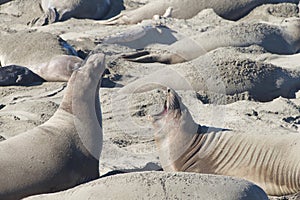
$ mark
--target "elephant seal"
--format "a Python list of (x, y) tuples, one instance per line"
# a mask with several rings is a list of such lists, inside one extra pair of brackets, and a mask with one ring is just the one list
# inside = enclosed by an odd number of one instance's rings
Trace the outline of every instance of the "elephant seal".
[(290, 133), (287, 135), (278, 134), (272, 132), (272, 135), (266, 135), (254, 133), (240, 133), (233, 130), (222, 129), (202, 126), (195, 123), (190, 113), (174, 90), (168, 88), (165, 103), (161, 113), (149, 117), (153, 124), (155, 131), (155, 140), (158, 149), (160, 161), (165, 171), (177, 171), (216, 174), (242, 178), (250, 181), (261, 187), (269, 195), (273, 195), (277, 196), (296, 193), (300, 192), (300, 180), (299, 176), (300, 172), (300, 135), (297, 133)]
[(91, 19), (101, 19), (109, 12), (111, 3), (110, 0), (41, 0), (41, 7), (45, 14), (39, 18), (32, 20), (32, 24), (38, 25), (40, 26), (50, 24), (59, 21), (64, 21), (73, 17), (76, 18), (82, 19), (86, 18)]
[(0, 66), (10, 66), (0, 70), (0, 76), (5, 78), (5, 74), (9, 73), (11, 76), (7, 77), (1, 81), (0, 85), (18, 85), (17, 80), (23, 77), (23, 84), (30, 84), (36, 79), (34, 73), (46, 81), (60, 81), (64, 82), (68, 80), (74, 69), (78, 68), (82, 63), (82, 59), (76, 56), (77, 52), (66, 42), (59, 37), (49, 33), (37, 32), (32, 32), (20, 31), (22, 32), (8, 34), (2, 33), (0, 39)]
[(248, 13), (254, 8), (260, 5), (270, 3), (281, 3), (285, 2), (290, 3), (297, 3), (300, 1), (296, 0), (244, 0), (239, 2), (227, 0), (216, 1), (212, 1), (204, 0), (206, 1), (192, 0), (185, 1), (177, 0), (156, 0), (149, 3), (139, 8), (132, 10), (124, 12), (108, 20), (100, 22), (103, 24), (109, 25), (122, 24), (134, 24), (139, 22), (145, 19), (151, 19), (154, 15), (158, 15), (162, 16), (168, 8), (172, 7), (172, 17), (177, 18), (183, 19), (187, 19), (191, 18), (199, 13), (202, 9), (212, 8), (217, 14), (226, 19), (233, 20), (239, 19), (244, 16)]
[(32, 66), (30, 69), (35, 73), (45, 80), (51, 82), (67, 82), (69, 79), (73, 71), (79, 68), (82, 63), (82, 59), (76, 56), (64, 55), (59, 55), (61, 56), (56, 56), (54, 57), (47, 63), (40, 64), (36, 66)]
[(213, 100), (214, 95), (225, 97), (222, 104), (231, 103), (240, 100), (252, 100), (264, 102), (271, 101), (275, 98), (282, 96), (288, 98), (294, 98), (296, 93), (300, 88), (300, 74), (299, 70), (286, 69), (267, 63), (245, 58), (239, 54), (231, 55), (232, 51), (227, 50), (227, 48), (219, 48), (204, 55), (194, 60), (184, 63), (169, 65), (133, 82), (128, 84), (120, 90), (120, 93), (138, 93), (152, 90), (162, 86), (170, 87), (176, 90), (193, 90), (201, 94), (207, 95), (209, 101)]
[(99, 159), (102, 147), (102, 133), (101, 129), (102, 123), (99, 99), (99, 89), (101, 80), (101, 76), (105, 70), (103, 54), (94, 54), (89, 56), (80, 69), (74, 71), (70, 79), (61, 104), (53, 116), (45, 123), (35, 128), (24, 133), (8, 139), (0, 143), (0, 199), (19, 199), (30, 195), (64, 190), (79, 184), (98, 178), (99, 174), (98, 168), (99, 164)]
[(300, 18), (292, 17), (293, 18), (288, 18), (282, 21), (279, 25), (265, 22), (236, 23), (214, 29), (210, 31), (195, 35), (196, 36), (187, 37), (172, 44), (161, 51), (156, 52), (152, 50), (144, 50), (129, 54), (125, 54), (123, 57), (128, 60), (136, 62), (143, 62), (147, 63), (152, 62), (157, 62), (169, 64), (173, 64), (188, 61), (196, 58), (208, 52), (217, 48), (230, 46), (237, 47), (246, 47), (252, 45), (259, 45), (271, 53), (284, 54), (294, 54), (300, 50)]
[(42, 199), (57, 200), (61, 199), (68, 200), (82, 200), (86, 199), (93, 200), (97, 200), (101, 196), (102, 199), (112, 199), (116, 200), (129, 199), (135, 200), (140, 199), (188, 199), (223, 200), (268, 200), (267, 196), (263, 190), (254, 184), (247, 181), (230, 177), (204, 174), (190, 173), (166, 172), (156, 172), (148, 172), (130, 173), (102, 178), (66, 191), (58, 193), (33, 196), (25, 199), (28, 200)]

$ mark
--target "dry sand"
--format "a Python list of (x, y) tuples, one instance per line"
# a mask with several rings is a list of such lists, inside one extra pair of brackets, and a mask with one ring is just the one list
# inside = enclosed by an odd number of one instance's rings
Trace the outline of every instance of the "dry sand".
[[(163, 92), (159, 89), (139, 94), (118, 94), (121, 85), (125, 85), (165, 67), (165, 65), (155, 63), (151, 64), (131, 63), (119, 57), (123, 54), (134, 51), (130, 45), (123, 44), (119, 45), (102, 43), (103, 39), (126, 30), (135, 26), (102, 26), (91, 20), (84, 19), (80, 20), (74, 19), (42, 27), (28, 27), (27, 22), (41, 14), (37, 4), (38, 0), (14, 0), (14, 1), (0, 5), (0, 37), (2, 31), (7, 33), (25, 30), (36, 30), (40, 32), (48, 32), (59, 36), (65, 40), (77, 50), (80, 56), (84, 57), (92, 50), (105, 53), (107, 57), (107, 71), (103, 85), (100, 91), (104, 133), (104, 144), (100, 162), (100, 171), (102, 175), (117, 170), (128, 172), (146, 170), (159, 170), (160, 166), (153, 136), (153, 131), (147, 119), (147, 115), (159, 112), (163, 101)], [(262, 134), (271, 133), (274, 129), (283, 134), (294, 132), (300, 133), (300, 92), (296, 92), (294, 98), (287, 98), (279, 97), (267, 102), (260, 102), (237, 97), (234, 101), (220, 104), (208, 103), (200, 91), (178, 91), (197, 123), (204, 125), (239, 130), (250, 133), (257, 132)], [(0, 141), (2, 137), (7, 139), (34, 127), (48, 120), (53, 114), (62, 100), (66, 83), (43, 83), (43, 84), (26, 87), (11, 86), (7, 87), (0, 87)], [(169, 35), (176, 40), (232, 23), (219, 17), (212, 10), (208, 9), (201, 12), (192, 19), (186, 20), (166, 19), (166, 24), (175, 31)], [(300, 54), (285, 56), (271, 54), (256, 46), (248, 48), (234, 48), (228, 47), (224, 54), (229, 53), (232, 57), (236, 56), (241, 59), (248, 58), (274, 64), (280, 67), (299, 71)], [(267, 5), (256, 9), (241, 21), (268, 21), (274, 23), (288, 17), (299, 17), (299, 10), (294, 4), (282, 4), (278, 5)], [(134, 8), (149, 2), (143, 0), (125, 0), (125, 7)], [(134, 45), (149, 48), (160, 46), (159, 41), (155, 40), (148, 43), (135, 43)], [(293, 197), (274, 197), (274, 199), (293, 199)], [(183, 67), (190, 63), (181, 63)], [(142, 41), (150, 38), (149, 34)], [(35, 53), (33, 48), (30, 52)]]

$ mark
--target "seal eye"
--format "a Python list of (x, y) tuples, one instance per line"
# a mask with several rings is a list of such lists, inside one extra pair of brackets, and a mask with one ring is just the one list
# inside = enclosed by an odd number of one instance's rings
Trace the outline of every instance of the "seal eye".
[(170, 93), (171, 91), (171, 89), (169, 87), (167, 90), (167, 93)]

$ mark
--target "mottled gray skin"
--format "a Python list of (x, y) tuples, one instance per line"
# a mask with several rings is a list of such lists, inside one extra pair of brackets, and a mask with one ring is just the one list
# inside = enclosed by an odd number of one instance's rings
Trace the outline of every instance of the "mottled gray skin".
[(115, 17), (103, 22), (103, 24), (111, 25), (118, 24), (134, 24), (139, 22), (145, 19), (151, 19), (155, 15), (163, 15), (168, 8), (171, 7), (173, 8), (172, 17), (176, 18), (187, 19), (192, 17), (198, 14), (202, 10), (208, 8), (212, 8), (217, 14), (226, 19), (236, 20), (244, 16), (248, 13), (254, 8), (260, 5), (268, 3), (280, 3), (284, 2), (297, 3), (300, 1), (298, 0), (242, 0), (238, 1), (226, 0), (213, 1), (207, 0), (163, 0), (155, 0), (157, 1), (152, 1), (144, 6), (141, 7), (134, 10), (126, 11)]
[(128, 199), (132, 200), (149, 199), (189, 199), (212, 200), (268, 200), (267, 196), (263, 190), (257, 186), (247, 181), (228, 177), (203, 174), (189, 173), (153, 172), (142, 172), (138, 173), (127, 173), (127, 174), (111, 176), (94, 181), (63, 192), (52, 194), (40, 195), (27, 198), (25, 200), (33, 200), (37, 199), (50, 200), (84, 200), (88, 199), (90, 200), (107, 199), (121, 200)]
[(276, 134), (276, 130), (272, 131), (271, 134), (258, 134), (254, 132), (248, 132), (242, 133), (231, 130), (201, 126), (195, 123), (187, 108), (183, 105), (180, 99), (174, 90), (168, 89), (165, 104), (162, 112), (151, 117), (155, 130), (155, 139), (158, 149), (160, 161), (165, 171), (175, 171), (192, 172), (225, 175), (242, 178), (253, 182), (265, 190), (267, 194), (272, 195), (279, 196), (296, 193), (300, 193), (300, 136), (298, 133), (280, 134)]
[[(61, 81), (63, 82), (68, 81), (74, 69), (78, 68), (82, 64), (82, 59), (73, 55), (76, 54), (75, 50), (59, 37), (48, 33), (19, 31), (21, 32), (8, 34), (0, 33), (0, 66), (17, 65), (20, 67), (18, 68), (24, 67), (23, 74), (11, 72), (12, 73), (22, 76), (29, 76), (25, 73), (27, 68), (42, 78), (46, 81)], [(13, 81), (13, 76), (12, 79), (7, 80), (7, 82)]]
[(13, 1), (11, 0), (0, 0), (0, 5), (6, 3), (10, 1)]
[(147, 51), (140, 51), (136, 53), (126, 55), (123, 57), (131, 61), (148, 63), (151, 62), (159, 62), (169, 64), (184, 62), (194, 59), (212, 50), (222, 47), (226, 47), (230, 46), (235, 47), (246, 47), (252, 45), (258, 45), (264, 48), (271, 53), (282, 54), (294, 54), (300, 50), (300, 18), (294, 18), (287, 18), (278, 25), (267, 23), (259, 23), (255, 22), (247, 23), (236, 23), (222, 27), (190, 37), (185, 38), (174, 43), (164, 49), (166, 51), (157, 53), (153, 50)]
[[(100, 54), (90, 55), (87, 60), (79, 70), (74, 71), (69, 81), (64, 97), (60, 106), (53, 116), (45, 123), (33, 129), (1, 142), (0, 147), (0, 199), (19, 199), (30, 195), (58, 191), (67, 189), (79, 184), (98, 178), (99, 174), (98, 168), (101, 149), (102, 148), (101, 113), (99, 99), (99, 88), (101, 80), (101, 76), (105, 69), (104, 62), (104, 55)], [(92, 154), (87, 150), (94, 146), (97, 151)], [(91, 142), (87, 145), (86, 141)]]
[(237, 100), (243, 100), (243, 94), (247, 93), (249, 98), (259, 101), (270, 101), (280, 96), (291, 98), (295, 97), (295, 92), (300, 89), (300, 72), (281, 68), (274, 65), (235, 56), (226, 55), (225, 50), (220, 48), (196, 59), (187, 63), (171, 65), (155, 72), (147, 76), (130, 83), (119, 91), (123, 93), (143, 92), (158, 88), (162, 88), (160, 86), (171, 87), (177, 90), (194, 90), (197, 92), (210, 94), (225, 95), (229, 97), (237, 97)]
[(33, 21), (32, 23), (38, 25), (45, 25), (53, 23), (59, 21), (64, 21), (73, 17), (76, 18), (82, 19), (86, 18), (91, 19), (100, 19), (104, 17), (109, 11), (110, 7), (110, 0), (41, 0), (41, 6), (44, 12), (43, 16)]
[(8, 86), (15, 85), (22, 86), (26, 86), (30, 85), (34, 83), (41, 83), (45, 81), (45, 80), (41, 78), (41, 77), (34, 73), (30, 70), (28, 68), (14, 65), (9, 65), (11, 66), (1, 67), (0, 68), (0, 86)]

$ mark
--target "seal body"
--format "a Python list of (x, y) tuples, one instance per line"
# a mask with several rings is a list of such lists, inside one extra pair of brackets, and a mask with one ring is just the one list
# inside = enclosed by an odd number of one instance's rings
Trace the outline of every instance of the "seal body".
[(219, 27), (215, 29), (189, 37), (187, 37), (173, 43), (165, 48), (163, 53), (158, 53), (153, 50), (143, 50), (136, 53), (125, 55), (124, 58), (136, 62), (143, 62), (147, 63), (152, 62), (159, 62), (169, 64), (173, 64), (192, 60), (212, 50), (222, 47), (247, 47), (253, 45), (259, 45), (269, 52), (277, 54), (292, 54), (297, 53), (300, 49), (300, 19), (295, 17), (291, 18), (284, 19), (280, 24), (265, 23), (263, 22), (239, 23), (234, 23), (223, 27)]
[(300, 180), (299, 176), (300, 170), (300, 135), (291, 133), (287, 135), (276, 134), (268, 135), (264, 135), (252, 133), (237, 133), (232, 130), (201, 126), (195, 123), (186, 107), (182, 103), (180, 99), (174, 90), (168, 89), (165, 105), (162, 113), (152, 116), (153, 124), (156, 130), (155, 139), (157, 145), (162, 166), (165, 171), (179, 171), (203, 173), (225, 175), (243, 178), (255, 183), (264, 189), (268, 195), (283, 195), (297, 193), (300, 191)]
[(37, 25), (44, 25), (53, 23), (59, 21), (63, 21), (72, 18), (72, 17), (82, 19), (86, 18), (91, 19), (100, 19), (104, 17), (109, 11), (110, 7), (110, 0), (42, 0), (41, 6), (45, 14), (41, 18), (36, 21)]
[(260, 5), (268, 3), (280, 3), (284, 2), (291, 3), (298, 3), (298, 0), (287, 0), (283, 1), (277, 0), (244, 0), (240, 1), (222, 0), (217, 1), (201, 0), (155, 0), (141, 7), (134, 10), (126, 11), (117, 16), (112, 18), (109, 20), (104, 22), (104, 24), (112, 25), (115, 24), (134, 24), (139, 22), (145, 19), (151, 19), (154, 15), (158, 15), (162, 16), (170, 6), (173, 10), (171, 16), (175, 18), (187, 19), (192, 17), (196, 15), (204, 9), (211, 8), (219, 15), (224, 18), (231, 20), (235, 20), (239, 19), (247, 14), (254, 8)]
[(129, 173), (120, 175), (116, 175), (103, 178), (94, 181), (63, 192), (51, 194), (33, 196), (26, 199), (27, 200), (33, 200), (37, 199), (48, 200), (58, 200), (62, 199), (67, 200), (85, 200), (83, 199), (95, 200), (99, 199), (99, 196), (104, 199), (112, 199), (117, 200), (130, 199), (135, 200), (148, 198), (155, 199), (188, 199), (223, 200), (266, 200), (268, 199), (264, 191), (254, 184), (247, 181), (230, 177), (191, 173), (165, 172), (157, 172), (153, 171), (151, 172)]
[(100, 153), (102, 146), (101, 113), (99, 99), (99, 90), (101, 76), (104, 71), (104, 55), (94, 54), (89, 57), (82, 67), (74, 72), (69, 80), (66, 92), (60, 106), (53, 116), (45, 123), (35, 128), (24, 133), (6, 140), (0, 143), (0, 199), (19, 199), (30, 195), (63, 190), (88, 181), (98, 178), (99, 174), (98, 170)]
[(193, 90), (199, 93), (207, 93), (208, 95), (217, 95), (224, 96), (227, 102), (224, 103), (240, 100), (245, 100), (245, 94), (251, 99), (264, 102), (269, 101), (280, 96), (288, 98), (294, 98), (296, 93), (300, 88), (300, 72), (292, 69), (285, 69), (274, 65), (237, 56), (227, 54), (225, 48), (219, 48), (185, 64), (181, 64), (171, 65), (130, 83), (119, 91), (125, 93), (143, 92), (152, 90), (162, 86), (166, 86), (178, 90)]
[[(0, 62), (1, 66), (11, 66), (4, 69), (0, 70), (0, 76), (7, 77), (2, 81), (1, 85), (9, 85), (14, 84), (19, 85), (16, 81), (18, 77), (23, 77), (23, 84), (30, 85), (36, 80), (32, 74), (36, 74), (37, 75), (46, 81), (68, 81), (74, 69), (78, 68), (82, 64), (82, 59), (76, 56), (76, 51), (66, 42), (57, 36), (49, 33), (20, 31), (22, 32), (7, 34), (1, 34), (0, 41)], [(13, 76), (5, 76), (8, 72)]]

